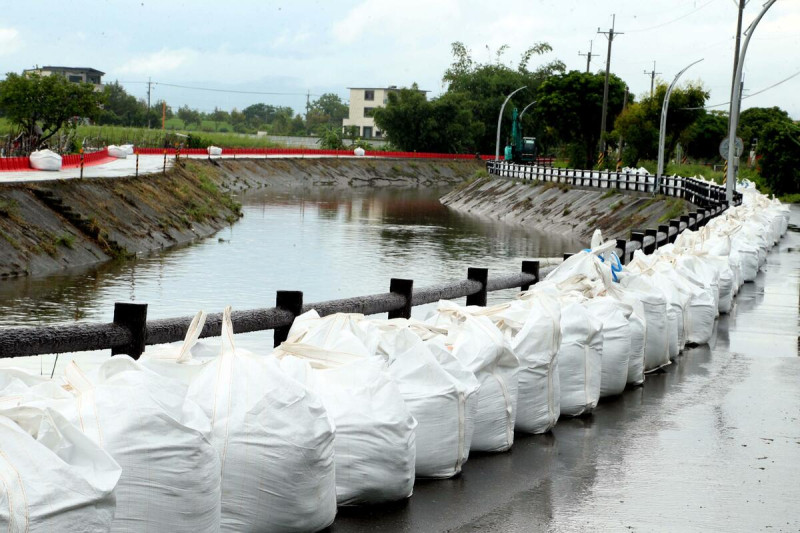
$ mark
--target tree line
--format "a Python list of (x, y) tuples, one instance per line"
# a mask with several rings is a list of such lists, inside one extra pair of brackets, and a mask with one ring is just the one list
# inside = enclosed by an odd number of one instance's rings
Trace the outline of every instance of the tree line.
[[(494, 154), (498, 113), (505, 97), (520, 86), (527, 88), (515, 94), (505, 108), (501, 141), (503, 147), (509, 140), (512, 110), (531, 106), (522, 119), (522, 130), (525, 136), (536, 137), (540, 153), (566, 159), (571, 168), (596, 168), (600, 143), (604, 74), (568, 71), (558, 59), (532, 70), (527, 67), (532, 57), (548, 53), (552, 48), (546, 43), (538, 43), (525, 51), (517, 63), (505, 63), (502, 57), (507, 47), (501, 47), (491, 62), (477, 62), (462, 42), (452, 44), (453, 60), (441, 79), (448, 87), (439, 97), (428, 100), (415, 85), (390, 94), (386, 107), (375, 110), (375, 121), (391, 142), (402, 150)], [(667, 86), (660, 82), (653, 92), (637, 101), (635, 95), (627, 94), (625, 80), (610, 74), (607, 115), (603, 140), (612, 155), (621, 146), (622, 165), (634, 166), (657, 157), (660, 117)], [(757, 142), (761, 171), (776, 194), (800, 191), (800, 131), (785, 111), (775, 108), (750, 108), (741, 113), (738, 133), (745, 143), (744, 163), (751, 147)], [(684, 153), (697, 162), (722, 162), (718, 152), (719, 143), (727, 135), (728, 113), (704, 109), (710, 93), (699, 82), (691, 82), (671, 92), (665, 143), (667, 154), (673, 154), (679, 142)], [(613, 168), (617, 162), (615, 157), (605, 157), (604, 167)]]

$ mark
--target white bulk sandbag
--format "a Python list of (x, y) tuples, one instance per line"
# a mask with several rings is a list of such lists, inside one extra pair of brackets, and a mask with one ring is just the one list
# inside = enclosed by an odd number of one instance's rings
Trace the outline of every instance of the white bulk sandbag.
[(207, 417), (195, 403), (186, 399), (186, 389), (180, 382), (166, 378), (148, 370), (127, 356), (115, 356), (102, 364), (91, 376), (85, 375), (73, 361), (66, 369), (66, 378), (76, 397), (71, 401), (60, 400), (53, 402), (54, 407), (111, 455), (122, 468), (122, 475), (116, 490), (117, 508), (111, 532), (165, 531), (194, 533), (220, 531), (220, 463), (217, 453), (209, 441), (211, 427)]
[(473, 374), (464, 368), (449, 351), (439, 345), (426, 343), (408, 327), (408, 321), (397, 319), (377, 324), (383, 330), (381, 352), (389, 359), (388, 372), (396, 383), (410, 412), (418, 423), (416, 430), (416, 458), (415, 469), (417, 477), (448, 478), (459, 473), (463, 464), (468, 458), (474, 430), (475, 416), (477, 412), (479, 383)]
[(674, 360), (680, 352), (684, 327), (684, 313), (685, 299), (684, 295), (679, 294), (672, 283), (666, 283), (661, 279), (654, 279), (649, 268), (647, 272), (634, 270), (633, 263), (630, 270), (626, 270), (626, 275), (621, 278), (621, 282), (625, 287), (646, 293), (660, 293), (664, 298), (666, 305), (666, 324), (668, 336), (667, 353), (668, 361)]
[(134, 144), (124, 144), (119, 146), (120, 149), (124, 151), (127, 155), (133, 155), (134, 153)]
[(667, 302), (663, 292), (653, 287), (649, 284), (639, 284), (634, 288), (629, 284), (641, 275), (626, 272), (620, 273), (620, 285), (626, 297), (641, 303), (645, 318), (644, 355), (644, 371), (649, 372), (670, 364), (670, 345), (672, 334), (676, 329), (670, 328), (667, 310)]
[(718, 313), (720, 295), (719, 284), (719, 271), (704, 257), (692, 254), (676, 256), (675, 266), (677, 271), (685, 277), (697, 285), (709, 291), (714, 300), (715, 314)]
[(577, 416), (590, 413), (596, 407), (600, 393), (603, 340), (602, 323), (595, 318), (584, 305), (585, 298), (573, 294), (563, 295), (561, 302), (561, 333), (562, 339), (558, 355), (558, 369), (560, 385), (560, 406), (562, 415)]
[(601, 370), (600, 398), (621, 394), (624, 390), (627, 383), (628, 371), (632, 348), (630, 317), (633, 311), (632, 307), (618, 300), (608, 297), (598, 297), (587, 301), (586, 306), (593, 316), (601, 322), (603, 335)]
[(742, 274), (743, 282), (753, 282), (757, 276), (759, 268), (759, 255), (758, 248), (747, 239), (746, 235), (742, 233), (734, 236), (732, 240), (732, 254), (737, 254), (739, 258)]
[(36, 533), (88, 531), (95, 532), (109, 531), (115, 510), (115, 496), (113, 491), (121, 475), (121, 468), (106, 452), (54, 410), (23, 406), (0, 409), (0, 530), (15, 533)]
[(363, 347), (353, 343), (349, 352), (338, 352), (300, 343), (283, 342), (273, 353), (279, 357), (282, 369), (320, 397), (335, 426), (335, 469), (337, 501), (339, 505), (350, 505), (382, 503), (408, 498), (412, 493), (415, 474), (415, 430), (417, 423), (409, 411), (397, 386), (387, 373), (384, 361), (367, 353)]
[(713, 333), (717, 308), (710, 290), (706, 290), (698, 282), (698, 278), (691, 272), (684, 270), (680, 272), (676, 269), (673, 262), (658, 264), (659, 274), (669, 279), (676, 289), (688, 297), (684, 315), (684, 331), (686, 343), (694, 345), (705, 344), (709, 342)]
[(128, 154), (127, 150), (119, 146), (113, 145), (108, 145), (107, 149), (109, 156), (120, 159), (126, 159)]
[(219, 147), (211, 145), (207, 147), (207, 153), (211, 156), (218, 156), (222, 155), (223, 149)]
[(631, 336), (631, 349), (626, 383), (630, 385), (640, 385), (644, 383), (645, 377), (644, 373), (645, 369), (645, 348), (647, 327), (644, 307), (641, 301), (637, 300), (628, 301), (627, 297), (620, 300), (626, 302), (631, 306), (632, 312), (629, 318), (629, 324)]
[(711, 263), (710, 264), (716, 268), (719, 274), (719, 299), (717, 308), (719, 313), (729, 313), (732, 307), (736, 286), (736, 281), (734, 272), (727, 256), (708, 255), (704, 258)]
[(501, 331), (486, 316), (474, 316), (467, 310), (450, 301), (440, 301), (436, 311), (427, 321), (430, 325), (447, 328), (448, 332), (447, 342), (454, 356), (470, 371), (474, 373), (480, 384), (474, 434), (471, 448), (476, 451), (501, 452), (510, 449), (513, 444), (518, 390), (519, 362)]
[(384, 320), (365, 320), (362, 314), (338, 313), (321, 318), (312, 310), (296, 317), (288, 334), (288, 342), (300, 342), (322, 348), (334, 350), (340, 346), (347, 351), (347, 344), (354, 337), (363, 344), (368, 354), (383, 357), (388, 363), (387, 370), (397, 385), (410, 412), (417, 421), (416, 434), (416, 462), (415, 471), (417, 477), (451, 477), (460, 472), (462, 464), (467, 460), (471, 443), (477, 406), (479, 385), (474, 375), (466, 369), (447, 351), (434, 355), (435, 345), (426, 345), (420, 337), (409, 329), (413, 322), (404, 319)]
[(381, 338), (381, 332), (375, 323), (365, 319), (364, 314), (352, 313), (337, 313), (322, 317), (313, 309), (296, 317), (287, 336), (287, 342), (310, 344), (316, 347), (337, 350), (339, 346), (347, 346), (353, 337), (357, 339), (370, 356), (376, 354)]
[[(188, 397), (196, 402), (211, 420), (213, 444), (220, 456), (222, 485), (221, 531), (240, 532), (274, 531), (289, 532), (318, 531), (330, 525), (337, 514), (334, 469), (334, 430), (320, 399), (284, 373), (273, 356), (256, 356), (235, 347), (230, 306), (223, 312), (221, 348), (217, 357), (201, 362), (192, 359), (190, 349), (203, 327), (205, 315), (201, 313), (189, 328), (186, 342), (180, 352), (175, 353), (173, 375), (183, 369), (190, 378)], [(155, 368), (164, 368), (166, 361), (162, 357)]]
[(359, 147), (356, 147), (354, 151), (354, 155), (360, 157), (364, 156), (366, 152), (365, 151), (363, 148)]
[(43, 149), (31, 153), (29, 157), (29, 162), (31, 167), (38, 170), (53, 171), (57, 171), (61, 169), (62, 163), (62, 157), (58, 154), (48, 149)]
[(560, 304), (557, 298), (544, 292), (532, 290), (527, 292), (517, 301), (488, 308), (484, 312), (505, 335), (519, 361), (518, 393), (515, 426), (517, 430), (532, 433), (544, 433), (554, 428), (560, 413), (560, 396), (557, 355), (561, 342), (561, 313)]

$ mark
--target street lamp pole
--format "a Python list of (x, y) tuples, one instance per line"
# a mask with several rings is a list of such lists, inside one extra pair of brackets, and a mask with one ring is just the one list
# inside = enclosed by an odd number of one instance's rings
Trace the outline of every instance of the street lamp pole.
[(682, 74), (692, 66), (704, 60), (700, 59), (690, 64), (684, 68), (677, 74), (672, 82), (667, 89), (662, 107), (659, 135), (657, 172), (656, 177), (654, 194), (658, 194), (664, 170), (664, 156), (665, 148), (666, 128), (669, 100), (672, 92)]
[(512, 96), (523, 89), (527, 88), (527, 86), (523, 86), (515, 90), (508, 95), (505, 100), (501, 107), (498, 119), (497, 130), (496, 142), (496, 146), (495, 161), (499, 161), (499, 153), (500, 141), (501, 125), (503, 114), (504, 108)]
[(538, 101), (533, 101), (530, 103), (523, 109), (518, 118), (520, 121), (521, 123), (522, 118), (527, 110), (537, 102)]
[(729, 143), (728, 150), (728, 162), (726, 194), (726, 200), (728, 205), (732, 204), (735, 188), (736, 172), (738, 168), (738, 162), (736, 158), (736, 132), (738, 125), (741, 95), (741, 86), (743, 65), (748, 45), (754, 31), (756, 27), (769, 8), (774, 4), (776, 0), (770, 0), (764, 4), (760, 13), (744, 32), (746, 36), (740, 51), (733, 82), (733, 96), (730, 109), (731, 113), (729, 123), (728, 139)]

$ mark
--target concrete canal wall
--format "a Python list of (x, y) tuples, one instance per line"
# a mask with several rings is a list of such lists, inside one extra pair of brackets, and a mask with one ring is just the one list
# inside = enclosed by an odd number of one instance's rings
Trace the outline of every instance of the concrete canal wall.
[(606, 238), (627, 238), (631, 229), (657, 226), (671, 219), (687, 213), (694, 207), (682, 199), (654, 196), (648, 193), (622, 192), (613, 189), (603, 190), (573, 186), (563, 183), (532, 181), (518, 181), (500, 178), (483, 177), (456, 188), (441, 199), (443, 204), (453, 209), (508, 222), (525, 224), (546, 231), (559, 233), (588, 242), (595, 229), (600, 228)]
[(184, 244), (210, 236), (239, 218), (240, 212), (236, 197), (245, 190), (269, 187), (277, 190), (316, 189), (330, 187), (403, 187), (455, 186), (483, 167), (481, 163), (469, 161), (335, 159), (245, 159), (213, 161), (189, 160), (163, 174), (123, 178), (100, 178), (20, 183), (0, 185), (0, 278), (30, 275), (44, 275), (65, 269), (81, 267), (114, 259), (125, 259), (137, 255)]

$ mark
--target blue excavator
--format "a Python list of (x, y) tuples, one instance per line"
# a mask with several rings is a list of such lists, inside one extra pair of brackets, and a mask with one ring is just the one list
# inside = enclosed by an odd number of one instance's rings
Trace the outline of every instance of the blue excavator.
[(538, 153), (538, 146), (535, 137), (523, 137), (521, 130), (521, 115), (515, 107), (512, 116), (512, 130), (510, 144), (505, 147), (505, 159), (518, 164), (535, 164)]

